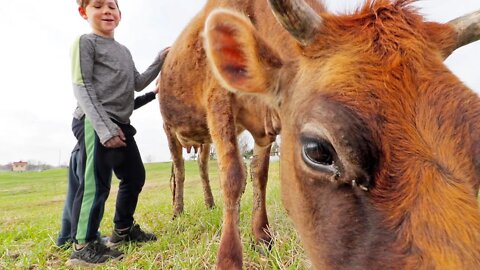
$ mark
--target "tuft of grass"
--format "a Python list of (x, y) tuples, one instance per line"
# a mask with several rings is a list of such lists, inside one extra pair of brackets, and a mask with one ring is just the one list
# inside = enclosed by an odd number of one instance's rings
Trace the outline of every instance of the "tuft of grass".
[[(223, 205), (218, 175), (218, 170), (215, 161), (210, 162), (209, 174), (216, 205), (214, 209), (208, 210), (204, 204), (202, 186), (195, 161), (186, 161), (185, 197), (185, 212), (173, 221), (172, 197), (169, 184), (171, 166), (171, 162), (146, 164), (147, 179), (139, 200), (135, 216), (136, 221), (145, 229), (158, 235), (158, 241), (139, 245), (133, 244), (125, 245), (119, 248), (127, 254), (123, 261), (106, 264), (95, 269), (210, 269), (214, 268), (221, 231)], [(0, 173), (0, 265), (0, 269), (67, 269), (64, 265), (71, 252), (55, 248), (55, 242), (60, 226), (60, 222), (67, 186), (67, 169), (54, 169), (41, 172), (13, 173)], [(279, 166), (278, 161), (270, 165), (269, 180), (267, 191), (267, 207), (274, 245), (271, 250), (253, 245), (251, 231), (251, 217), (253, 197), (251, 180), (247, 180), (246, 190), (242, 197), (241, 214), (241, 230), (243, 246), (244, 269), (310, 269), (311, 267), (299, 242), (298, 237), (280, 201)], [(119, 182), (114, 180), (109, 198), (106, 205), (105, 214), (100, 227), (102, 234), (109, 235), (112, 229), (115, 200)]]

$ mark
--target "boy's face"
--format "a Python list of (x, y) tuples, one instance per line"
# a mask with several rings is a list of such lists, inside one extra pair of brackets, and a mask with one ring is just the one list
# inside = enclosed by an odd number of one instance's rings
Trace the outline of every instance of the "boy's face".
[(116, 0), (91, 0), (85, 8), (79, 7), (79, 12), (82, 17), (89, 22), (92, 29), (95, 34), (109, 38), (113, 38), (115, 29), (118, 25), (121, 18), (121, 14), (115, 1)]

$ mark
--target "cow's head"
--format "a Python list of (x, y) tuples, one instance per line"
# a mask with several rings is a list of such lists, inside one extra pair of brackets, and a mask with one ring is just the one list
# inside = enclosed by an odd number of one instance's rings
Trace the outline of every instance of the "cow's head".
[[(464, 123), (480, 121), (478, 97), (464, 86), (443, 64), (443, 60), (456, 48), (478, 38), (479, 24), (465, 23), (465, 19), (445, 24), (425, 22), (409, 4), (408, 0), (393, 2), (384, 0), (370, 1), (355, 14), (338, 16), (326, 13), (317, 14), (301, 0), (269, 1), (276, 18), (298, 43), (297, 57), (285, 58), (276, 49), (276, 44), (269, 44), (268, 37), (260, 36), (247, 17), (228, 10), (217, 10), (211, 13), (205, 25), (205, 48), (214, 73), (222, 85), (231, 91), (256, 95), (263, 98), (278, 110), (282, 123), (281, 163), (282, 199), (315, 266), (338, 269), (412, 268), (437, 266), (441, 262), (443, 267), (466, 265), (461, 260), (476, 261), (480, 253), (480, 222), (475, 198), (479, 177), (479, 162), (471, 158), (480, 154), (478, 125)], [(478, 232), (458, 232), (454, 227), (466, 222)], [(467, 18), (479, 20), (477, 14)]]

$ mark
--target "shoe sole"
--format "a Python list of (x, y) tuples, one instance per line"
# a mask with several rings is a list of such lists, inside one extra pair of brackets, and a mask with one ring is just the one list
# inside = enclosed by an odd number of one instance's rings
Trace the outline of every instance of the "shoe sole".
[(115, 243), (108, 241), (105, 245), (110, 248), (115, 248), (123, 244), (129, 243), (140, 244), (149, 242), (153, 242), (157, 241), (157, 239), (153, 239), (151, 240), (139, 241), (135, 241), (123, 240)]
[(82, 260), (76, 259), (70, 259), (64, 264), (68, 267), (76, 267), (74, 266), (89, 267), (96, 266), (105, 264), (109, 262), (119, 261), (120, 260), (124, 258), (124, 254), (106, 261), (102, 263), (90, 263)]

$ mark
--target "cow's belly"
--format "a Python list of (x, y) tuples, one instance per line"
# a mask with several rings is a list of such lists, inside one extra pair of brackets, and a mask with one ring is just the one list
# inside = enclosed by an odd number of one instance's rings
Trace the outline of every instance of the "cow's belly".
[[(211, 144), (211, 138), (209, 134), (201, 133), (195, 133), (187, 131), (185, 132), (180, 132), (176, 133), (177, 138), (182, 146), (182, 147), (187, 148), (198, 146), (204, 144)], [(196, 135), (197, 136), (192, 136), (192, 135)]]
[(205, 112), (200, 108), (193, 106), (184, 105), (183, 103), (176, 103), (176, 106), (166, 106), (162, 103), (162, 115), (165, 126), (169, 129), (171, 133), (175, 135), (184, 148), (197, 145), (211, 143), (211, 137), (210, 135)]

